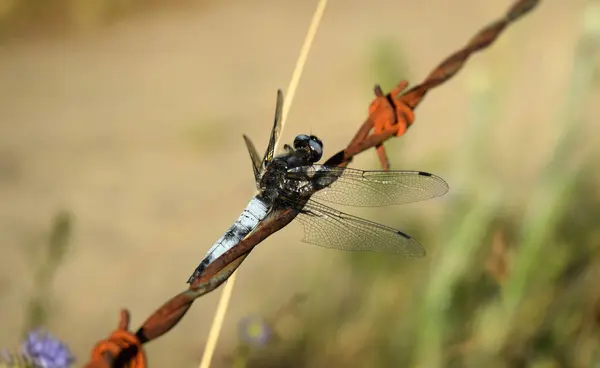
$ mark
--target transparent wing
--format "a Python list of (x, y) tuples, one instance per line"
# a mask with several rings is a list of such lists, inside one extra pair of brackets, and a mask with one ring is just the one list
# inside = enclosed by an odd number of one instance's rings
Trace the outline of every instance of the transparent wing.
[(253, 143), (248, 136), (244, 135), (243, 135), (252, 163), (253, 171), (255, 179), (258, 183), (260, 177), (261, 161), (257, 151)]
[(303, 242), (317, 245), (328, 248), (351, 251), (379, 251), (403, 255), (409, 258), (425, 257), (425, 251), (419, 243), (407, 234), (387, 226), (341, 212), (310, 199), (304, 206), (303, 211), (296, 217), (303, 226), (304, 232)]
[(262, 161), (263, 169), (271, 161), (274, 155), (275, 144), (276, 144), (281, 128), (282, 111), (283, 103), (283, 92), (278, 89), (277, 94), (276, 110), (275, 113), (274, 122), (268, 146), (264, 157)]
[(312, 198), (337, 204), (362, 207), (401, 204), (416, 202), (425, 200), (444, 195), (449, 189), (448, 184), (441, 178), (429, 173), (418, 171), (388, 171), (380, 170), (366, 171), (348, 168), (316, 165), (295, 168), (288, 171), (287, 178), (294, 180), (310, 180), (318, 191), (313, 194)]

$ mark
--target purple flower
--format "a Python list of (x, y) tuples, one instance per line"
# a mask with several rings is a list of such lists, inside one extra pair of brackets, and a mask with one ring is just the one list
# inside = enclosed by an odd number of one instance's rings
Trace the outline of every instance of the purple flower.
[(22, 353), (26, 356), (35, 364), (41, 368), (67, 368), (74, 362), (74, 358), (66, 345), (49, 333), (39, 330), (34, 330), (28, 334), (25, 340), (22, 344)]
[(243, 318), (238, 325), (240, 335), (243, 340), (249, 344), (257, 346), (262, 346), (269, 342), (272, 335), (271, 329), (267, 322), (263, 318), (256, 316), (251, 316)]

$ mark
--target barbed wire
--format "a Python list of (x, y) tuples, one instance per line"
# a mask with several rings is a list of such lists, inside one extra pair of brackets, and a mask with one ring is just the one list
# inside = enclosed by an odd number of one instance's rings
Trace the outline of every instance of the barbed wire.
[[(327, 163), (333, 165), (345, 165), (349, 164), (353, 156), (370, 148), (376, 147), (383, 168), (390, 167), (382, 143), (393, 136), (402, 136), (414, 121), (414, 110), (421, 102), (426, 94), (432, 89), (442, 84), (457, 74), (463, 67), (472, 55), (492, 44), (509, 24), (514, 22), (537, 6), (541, 0), (519, 0), (514, 3), (504, 16), (485, 27), (475, 35), (465, 47), (455, 52), (440, 63), (426, 78), (422, 83), (399, 95), (408, 85), (407, 81), (403, 81), (385, 96), (379, 86), (375, 86), (375, 98), (370, 107), (370, 114), (346, 149), (333, 156)], [(369, 133), (373, 130), (373, 135)]]
[[(393, 136), (401, 137), (414, 122), (414, 110), (430, 90), (442, 84), (458, 73), (473, 54), (491, 45), (507, 26), (532, 10), (539, 4), (540, 0), (518, 0), (502, 18), (491, 23), (476, 34), (466, 46), (448, 57), (433, 70), (422, 83), (402, 93), (409, 84), (403, 80), (386, 95), (377, 84), (374, 89), (375, 98), (370, 105), (368, 117), (346, 148), (334, 155), (324, 163), (328, 165), (345, 166), (349, 164), (354, 156), (370, 148), (376, 148), (383, 168), (389, 167), (389, 162), (382, 144)], [(159, 337), (177, 325), (196, 299), (215, 289), (227, 280), (248, 255), (254, 246), (291, 222), (297, 214), (294, 210), (285, 210), (276, 216), (267, 219), (252, 233), (246, 239), (251, 246), (240, 246), (232, 248), (208, 266), (201, 276), (194, 281), (188, 289), (178, 294), (166, 302), (149, 317), (135, 334), (129, 331), (129, 314), (127, 310), (122, 310), (118, 327), (109, 337), (98, 342), (93, 348), (90, 360), (84, 367), (89, 368), (145, 368), (147, 364), (142, 345)]]

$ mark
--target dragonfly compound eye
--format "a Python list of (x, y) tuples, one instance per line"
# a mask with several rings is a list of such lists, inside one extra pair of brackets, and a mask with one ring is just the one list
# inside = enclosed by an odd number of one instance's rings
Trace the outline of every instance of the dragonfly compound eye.
[(321, 140), (317, 137), (313, 135), (312, 135), (309, 137), (311, 141), (315, 141), (317, 143), (321, 146), (322, 149), (323, 145), (323, 144)]
[(309, 145), (312, 158), (315, 162), (320, 160), (322, 156), (323, 152), (323, 147), (322, 143), (318, 138), (314, 137), (314, 139), (310, 138)]
[(300, 134), (295, 137), (294, 142), (293, 144), (295, 149), (301, 148), (307, 146), (309, 141), (310, 141), (310, 137), (308, 135), (302, 134)]

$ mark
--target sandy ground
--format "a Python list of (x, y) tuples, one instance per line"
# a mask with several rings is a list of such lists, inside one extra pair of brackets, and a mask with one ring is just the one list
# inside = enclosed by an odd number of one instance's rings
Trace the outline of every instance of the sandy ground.
[[(24, 304), (32, 291), (30, 248), (41, 247), (55, 212), (65, 208), (75, 215), (72, 249), (54, 284), (50, 329), (70, 343), (82, 363), (94, 343), (115, 327), (119, 308), (130, 308), (135, 327), (170, 296), (183, 289), (188, 276), (208, 248), (236, 218), (253, 193), (252, 171), (241, 135), (247, 132), (260, 148), (265, 144), (272, 119), (276, 88), (286, 89), (316, 2), (262, 0), (250, 2), (235, 0), (134, 17), (96, 32), (0, 47), (0, 245), (0, 346), (14, 345), (24, 319)], [(329, 3), (297, 93), (283, 137), (285, 142), (301, 132), (312, 132), (326, 141), (326, 155), (342, 148), (365, 117), (375, 73), (370, 58), (375, 40), (388, 39), (405, 57), (413, 84), (422, 79), (439, 61), (466, 42), (476, 30), (502, 13), (512, 1), (483, 2), (474, 0), (441, 1), (365, 1), (348, 0)], [(511, 84), (502, 126), (497, 129), (500, 145), (524, 144), (533, 138), (541, 147), (554, 138), (559, 127), (541, 127), (535, 122), (553, 121), (547, 106), (561, 102), (584, 1), (548, 0), (532, 15), (510, 28), (493, 49), (476, 57), (459, 76), (429, 95), (417, 112), (417, 122), (403, 143), (410, 169), (432, 170), (424, 160), (433, 152), (451, 156), (460, 146), (468, 110), (468, 86), (475, 72), (488, 69)], [(235, 322), (245, 314), (273, 310), (296, 290), (310, 290), (308, 274), (335, 263), (340, 254), (299, 243), (301, 226), (295, 225), (271, 237), (252, 254), (241, 268), (218, 353), (226, 353), (235, 339)], [(153, 367), (194, 367), (199, 361), (220, 291), (200, 299), (177, 328), (147, 348)], [(369, 152), (355, 162), (356, 167), (374, 168), (374, 154)], [(435, 172), (452, 182), (453, 174), (450, 168)], [(544, 157), (542, 149), (527, 160)], [(505, 160), (515, 160), (508, 151)]]

